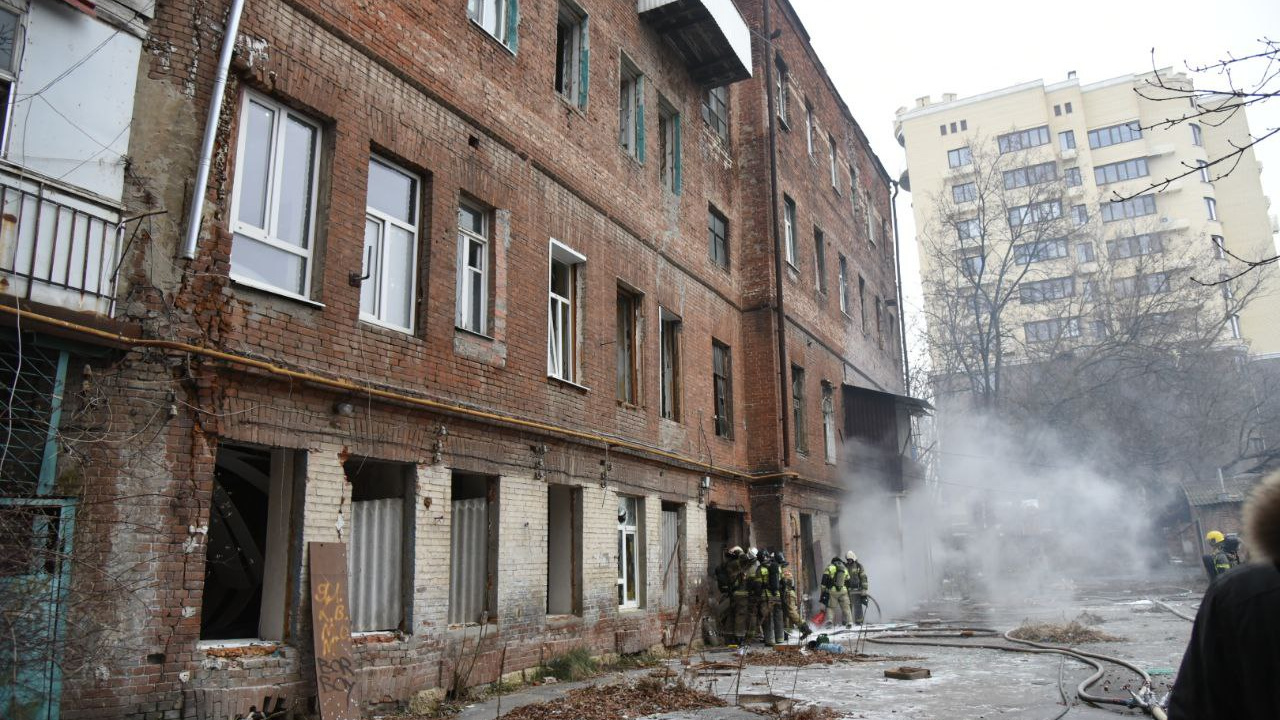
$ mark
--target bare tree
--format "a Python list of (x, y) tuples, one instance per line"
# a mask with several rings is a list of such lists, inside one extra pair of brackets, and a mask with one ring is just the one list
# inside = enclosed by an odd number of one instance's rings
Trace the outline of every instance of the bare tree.
[[(1209, 127), (1220, 127), (1245, 110), (1268, 102), (1280, 95), (1280, 42), (1264, 37), (1258, 40), (1258, 47), (1252, 52), (1239, 55), (1229, 52), (1222, 59), (1200, 64), (1183, 63), (1192, 77), (1172, 76), (1159, 72), (1152, 49), (1152, 75), (1134, 91), (1143, 98), (1168, 104), (1172, 112), (1165, 118), (1147, 125), (1143, 129), (1168, 128), (1191, 123)], [(1234, 172), (1247, 152), (1280, 132), (1280, 127), (1265, 129), (1246, 138), (1230, 139), (1226, 150), (1215, 154), (1202, 164), (1182, 161), (1180, 172), (1153, 181), (1145, 188), (1130, 195), (1115, 195), (1116, 200), (1128, 199), (1144, 193), (1166, 191), (1176, 180), (1196, 174), (1207, 174), (1214, 182)], [(1234, 277), (1280, 262), (1280, 255), (1273, 254), (1250, 258), (1227, 253), (1242, 265), (1228, 277)], [(1199, 283), (1216, 284), (1222, 280), (1198, 278)]]
[(921, 236), (933, 374), (940, 400), (959, 397), (964, 407), (999, 413), (1027, 427), (1029, 449), (1038, 429), (1143, 485), (1160, 486), (1175, 478), (1193, 477), (1246, 453), (1263, 420), (1261, 394), (1251, 379), (1235, 318), (1259, 291), (1262, 274), (1229, 278), (1215, 287), (1194, 282), (1192, 273), (1212, 262), (1213, 246), (1190, 226), (1172, 229), (1153, 218), (1143, 203), (1089, 204), (1074, 173), (1060, 174), (1047, 149), (1033, 148), (996, 154), (974, 150), (970, 163), (957, 173)]

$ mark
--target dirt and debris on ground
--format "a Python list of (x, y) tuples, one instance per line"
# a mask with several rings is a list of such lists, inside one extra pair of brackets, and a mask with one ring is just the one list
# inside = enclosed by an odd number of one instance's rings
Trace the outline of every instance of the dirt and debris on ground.
[(1108, 634), (1086, 626), (1074, 620), (1066, 624), (1044, 623), (1025, 623), (1011, 632), (1010, 637), (1034, 642), (1073, 645), (1104, 642), (1124, 642), (1124, 638)]
[(500, 716), (507, 720), (620, 720), (667, 712), (727, 706), (726, 702), (712, 693), (696, 690), (680, 683), (670, 684), (651, 678), (643, 678), (635, 682), (583, 687), (569, 692), (562, 698), (548, 702), (522, 706)]

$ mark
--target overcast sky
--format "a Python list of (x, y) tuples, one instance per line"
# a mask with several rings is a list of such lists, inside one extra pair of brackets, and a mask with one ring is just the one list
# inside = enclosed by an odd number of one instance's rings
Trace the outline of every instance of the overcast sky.
[[(1153, 53), (1157, 68), (1209, 64), (1230, 52), (1239, 55), (1257, 52), (1261, 36), (1280, 40), (1280, 0), (1220, 0), (1211, 4), (1198, 0), (1082, 0), (1076, 3), (1049, 4), (1021, 1), (944, 2), (940, 0), (903, 0), (873, 3), (850, 0), (791, 0), (830, 76), (868, 137), (883, 165), (895, 180), (905, 168), (905, 155), (894, 139), (892, 128), (896, 108), (913, 106), (916, 97), (954, 92), (962, 98), (1038, 79), (1051, 83), (1066, 79), (1068, 71), (1075, 70), (1082, 85), (1152, 69)], [(899, 196), (898, 218), (902, 225), (903, 274), (908, 309), (919, 310), (920, 296), (909, 193)], [(1280, 204), (1280, 135), (1259, 146), (1265, 193)], [(1280, 98), (1249, 112), (1250, 128), (1256, 136), (1280, 125)], [(1207, 86), (1206, 79), (1197, 78), (1197, 86)]]

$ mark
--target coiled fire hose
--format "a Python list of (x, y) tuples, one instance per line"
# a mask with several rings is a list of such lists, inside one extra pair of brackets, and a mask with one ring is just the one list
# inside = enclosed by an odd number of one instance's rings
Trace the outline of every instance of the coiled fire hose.
[[(972, 628), (960, 627), (943, 630), (907, 633), (894, 633), (865, 638), (867, 642), (903, 645), (921, 645), (958, 648), (978, 648), (1038, 654), (1058, 654), (1073, 658), (1094, 668), (1094, 673), (1077, 685), (1077, 695), (1083, 701), (1097, 705), (1114, 705), (1140, 708), (1158, 720), (1166, 720), (1166, 715), (1154, 698), (1150, 677), (1145, 671), (1133, 664), (1122, 659), (1076, 649), (1043, 644), (1011, 637), (1012, 630), (1001, 634), (996, 630), (988, 628)], [(1129, 699), (1107, 697), (1091, 694), (1088, 689), (1106, 674), (1102, 662), (1108, 662), (1125, 668), (1137, 674), (1142, 680), (1142, 687), (1136, 692), (1132, 691)], [(920, 638), (948, 638), (993, 637), (998, 635), (1006, 640), (1027, 647), (1014, 647), (991, 643), (949, 643), (915, 639)]]

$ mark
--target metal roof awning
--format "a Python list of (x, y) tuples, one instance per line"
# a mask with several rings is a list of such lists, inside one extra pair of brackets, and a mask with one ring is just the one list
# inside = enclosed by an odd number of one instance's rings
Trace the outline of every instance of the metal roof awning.
[(749, 28), (731, 0), (637, 0), (637, 10), (642, 20), (663, 37), (688, 68), (694, 79), (705, 87), (716, 87), (747, 79), (752, 76), (751, 46)]
[(937, 410), (930, 403), (922, 399), (858, 386), (846, 383), (847, 388), (861, 393), (865, 393), (882, 400), (891, 401), (895, 404), (906, 408), (913, 414), (922, 414)]

